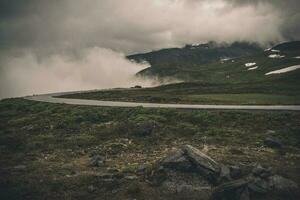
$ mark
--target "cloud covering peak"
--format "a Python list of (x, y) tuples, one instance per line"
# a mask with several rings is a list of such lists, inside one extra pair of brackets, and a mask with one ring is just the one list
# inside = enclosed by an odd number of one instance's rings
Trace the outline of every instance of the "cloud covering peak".
[(72, 49), (85, 47), (98, 46), (128, 53), (144, 51), (170, 46), (176, 46), (188, 43), (205, 42), (210, 40), (226, 42), (241, 40), (264, 43), (275, 41), (281, 41), (287, 38), (299, 38), (299, 33), (294, 23), (298, 23), (299, 15), (295, 7), (298, 3), (294, 0), (284, 1), (285, 9), (282, 9), (283, 1), (258, 0), (250, 1), (226, 0), (124, 0), (62, 0), (58, 1), (30, 0), (25, 1), (5, 0), (1, 4), (0, 40), (8, 47), (36, 47), (44, 49)]
[(81, 58), (77, 59), (63, 54), (51, 55), (50, 57), (39, 59), (34, 53), (28, 52), (20, 56), (9, 57), (4, 60), (5, 68), (1, 68), (0, 82), (1, 88), (0, 93), (0, 97), (10, 97), (33, 94), (38, 94), (51, 92), (87, 90), (92, 89), (100, 89), (118, 87), (129, 87), (137, 84), (141, 84), (144, 86), (149, 86), (155, 84), (152, 80), (142, 80), (134, 76), (134, 74), (150, 65), (147, 63), (139, 64), (130, 62), (129, 60), (125, 59), (123, 54), (117, 53), (112, 50), (94, 47), (96, 48), (90, 48), (82, 52)]

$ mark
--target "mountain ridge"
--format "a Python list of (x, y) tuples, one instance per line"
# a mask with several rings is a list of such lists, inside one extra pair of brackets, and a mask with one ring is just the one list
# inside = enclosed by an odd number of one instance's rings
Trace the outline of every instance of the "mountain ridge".
[[(265, 78), (265, 74), (271, 71), (300, 64), (300, 59), (296, 59), (300, 56), (300, 41), (293, 41), (279, 44), (265, 50), (256, 44), (238, 42), (226, 45), (222, 45), (212, 42), (206, 44), (194, 45), (187, 45), (182, 48), (178, 48), (164, 49), (148, 53), (138, 54), (129, 56), (127, 57), (135, 62), (147, 62), (152, 66), (137, 73), (138, 76), (154, 77), (163, 78), (167, 77), (176, 78), (183, 81), (221, 82), (225, 83), (232, 82), (231, 77), (235, 78), (235, 82), (249, 82), (272, 78), (271, 76)], [(251, 67), (246, 66), (250, 64), (255, 64)]]

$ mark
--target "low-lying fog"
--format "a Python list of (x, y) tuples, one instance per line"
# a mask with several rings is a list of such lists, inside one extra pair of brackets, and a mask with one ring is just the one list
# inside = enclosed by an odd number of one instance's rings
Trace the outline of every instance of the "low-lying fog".
[(3, 63), (5, 67), (1, 69), (0, 84), (2, 89), (0, 92), (0, 98), (20, 96), (63, 91), (74, 91), (92, 89), (110, 88), (117, 87), (128, 87), (136, 85), (149, 86), (157, 85), (159, 81), (135, 77), (135, 75), (138, 71), (151, 66), (146, 63), (140, 64), (134, 63), (126, 59), (124, 55), (108, 49), (94, 47), (84, 51), (79, 59), (68, 55), (52, 55), (49, 57), (38, 58), (33, 52), (28, 52), (18, 57), (7, 57)]

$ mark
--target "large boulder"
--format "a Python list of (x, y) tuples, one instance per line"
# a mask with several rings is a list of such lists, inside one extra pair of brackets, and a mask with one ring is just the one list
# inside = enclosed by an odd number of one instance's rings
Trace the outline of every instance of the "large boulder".
[(229, 166), (230, 172), (230, 177), (233, 179), (237, 179), (242, 177), (242, 171), (240, 167), (238, 166)]
[(92, 157), (90, 163), (91, 166), (98, 167), (102, 166), (105, 162), (105, 157), (99, 155), (95, 155), (93, 156)]
[[(211, 199), (218, 200), (248, 200), (252, 197), (265, 197), (269, 199), (278, 196), (290, 199), (298, 199), (293, 197), (298, 194), (298, 187), (296, 183), (290, 180), (277, 175), (274, 175), (270, 167), (264, 167), (257, 163), (253, 168), (252, 172), (246, 176), (242, 178), (243, 174), (241, 168), (237, 166), (226, 166), (218, 163), (201, 151), (190, 145), (186, 145), (181, 148), (173, 150), (163, 159), (159, 161), (149, 177), (153, 184), (162, 186), (164, 193), (173, 194), (178, 198), (182, 195), (182, 199), (201, 199), (208, 199), (208, 197), (211, 193)], [(216, 186), (212, 193), (212, 186)]]
[(254, 177), (253, 179), (253, 176), (250, 180), (250, 181), (249, 185), (248, 185), (251, 192), (254, 193), (261, 194), (265, 194), (269, 192), (270, 190), (270, 186), (268, 181), (259, 177)]
[(227, 182), (232, 180), (230, 168), (224, 165), (222, 165), (221, 168), (219, 176), (217, 182), (219, 184)]
[(289, 179), (282, 177), (278, 175), (274, 175), (274, 176), (269, 177), (269, 182), (271, 190), (278, 192), (288, 193), (292, 193), (298, 190), (298, 185), (293, 181)]
[(201, 175), (205, 177), (210, 181), (214, 183), (216, 182), (219, 176), (221, 169), (220, 165), (215, 161), (211, 158), (199, 150), (195, 148), (190, 145), (185, 145), (182, 149), (188, 160), (190, 160), (195, 166), (197, 170)]
[(250, 199), (247, 184), (248, 186), (248, 181), (243, 179), (239, 179), (239, 180), (232, 181), (219, 185), (221, 186), (216, 187), (212, 194), (211, 199), (216, 200), (248, 200)]
[(252, 170), (252, 172), (248, 178), (249, 180), (249, 188), (252, 193), (263, 194), (265, 194), (269, 192), (270, 190), (270, 186), (268, 178), (272, 175), (271, 168), (266, 168), (259, 164), (256, 164)]
[(296, 183), (291, 180), (282, 177), (278, 175), (273, 175), (272, 171), (271, 173), (271, 168), (265, 168), (258, 164), (253, 168), (252, 173), (248, 178), (249, 182), (248, 186), (251, 192), (255, 194), (266, 194), (271, 195), (273, 194), (286, 196), (293, 195), (293, 193), (298, 191), (298, 187)]
[(185, 156), (183, 150), (179, 149), (177, 149), (172, 151), (161, 161), (161, 165), (167, 168), (174, 169), (178, 170), (187, 171), (191, 170), (192, 166), (192, 164)]
[(252, 175), (255, 177), (266, 178), (270, 177), (272, 175), (271, 168), (266, 168), (260, 165), (261, 164), (256, 164), (253, 169), (252, 171)]

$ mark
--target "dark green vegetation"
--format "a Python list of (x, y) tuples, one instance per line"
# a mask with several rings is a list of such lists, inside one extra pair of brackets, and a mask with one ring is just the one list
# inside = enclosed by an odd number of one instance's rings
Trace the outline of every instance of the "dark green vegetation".
[(250, 84), (232, 84), (228, 85), (218, 84), (208, 84), (195, 82), (193, 83), (182, 83), (166, 85), (153, 88), (135, 89), (118, 89), (107, 91), (103, 91), (82, 93), (59, 96), (65, 98), (88, 99), (139, 102), (164, 103), (175, 103), (198, 104), (228, 104), (251, 105), (259, 104), (260, 105), (293, 105), (300, 104), (300, 92), (298, 89), (299, 85), (289, 84), (276, 84), (271, 81), (270, 82), (266, 82), (249, 85)]
[[(195, 47), (187, 46), (185, 48), (167, 49), (148, 53), (129, 56), (128, 58), (139, 62), (143, 60), (149, 62), (151, 67), (139, 72), (139, 75), (146, 76), (170, 77), (189, 82), (194, 81), (198, 81), (208, 83), (221, 83), (225, 84), (236, 83), (251, 83), (261, 81), (277, 79), (295, 79), (294, 74), (285, 74), (277, 76), (272, 76), (266, 77), (265, 73), (282, 68), (300, 64), (300, 59), (296, 59), (295, 57), (300, 56), (300, 42), (291, 42), (275, 46), (271, 50), (279, 50), (280, 52), (265, 51), (254, 44), (242, 43), (234, 43), (230, 45), (220, 46), (214, 43), (209, 43), (205, 45), (200, 45)], [(245, 63), (253, 63), (254, 61), (257, 65), (258, 69), (250, 71), (245, 67)], [(284, 58), (269, 58), (267, 57), (272, 54), (284, 55)], [(229, 60), (221, 60), (225, 58)], [(299, 77), (299, 72), (296, 76)]]
[(228, 44), (218, 44), (214, 42), (209, 42), (211, 43), (196, 45), (198, 46), (187, 45), (183, 48), (178, 48), (164, 49), (157, 51), (147, 53), (128, 56), (128, 59), (134, 60), (137, 62), (147, 61), (151, 64), (151, 68), (145, 70), (139, 73), (142, 74), (151, 74), (163, 76), (167, 75), (172, 76), (176, 73), (181, 70), (192, 68), (196, 68), (202, 65), (215, 62), (220, 61), (221, 58), (233, 58), (247, 55), (251, 55), (255, 53), (264, 51), (257, 45), (245, 43), (241, 43), (237, 42), (230, 45)]
[[(61, 105), (33, 102), (21, 99), (10, 99), (0, 101), (0, 199), (124, 199), (176, 199), (176, 197), (164, 194), (162, 189), (147, 183), (144, 177), (137, 174), (138, 178), (133, 180), (121, 178), (110, 183), (110, 179), (102, 179), (108, 171), (116, 176), (126, 175), (136, 175), (136, 169), (142, 165), (147, 167), (167, 153), (171, 148), (180, 146), (184, 144), (190, 144), (205, 151), (216, 160), (223, 163), (241, 166), (243, 170), (247, 170), (257, 162), (273, 167), (275, 172), (300, 184), (300, 176), (299, 172), (300, 162), (299, 158), (300, 154), (300, 112), (263, 112), (181, 111), (169, 109), (119, 108), (107, 108)], [(270, 136), (278, 138), (283, 142), (284, 148), (277, 150), (263, 147), (263, 140)], [(96, 154), (107, 157), (104, 166), (94, 167), (90, 165), (90, 156)]]
[[(170, 77), (185, 81), (180, 83), (151, 88), (128, 90), (115, 90), (81, 94), (69, 95), (64, 97), (75, 98), (113, 100), (168, 103), (194, 103), (217, 104), (300, 104), (300, 69), (282, 74), (265, 75), (266, 73), (291, 66), (300, 65), (300, 59), (296, 58), (300, 53), (300, 42), (292, 42), (278, 45), (271, 50), (265, 51), (256, 46), (245, 43), (235, 43), (230, 46), (221, 47), (213, 43), (202, 45), (195, 47), (188, 46), (181, 49), (167, 49), (151, 53), (129, 56), (129, 58), (137, 61), (146, 60), (151, 63), (151, 67), (140, 72), (139, 75), (144, 76), (156, 76), (160, 78)], [(251, 70), (244, 65), (247, 63), (256, 63), (257, 69)], [(269, 56), (274, 54), (284, 56), (283, 58), (269, 58)], [(220, 62), (220, 58), (231, 57), (232, 59)]]

